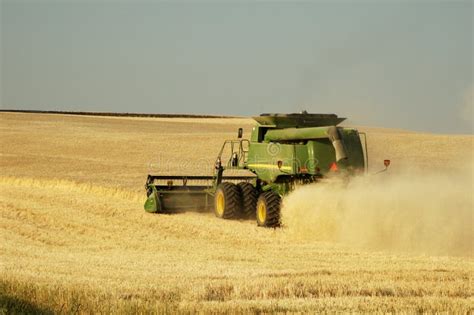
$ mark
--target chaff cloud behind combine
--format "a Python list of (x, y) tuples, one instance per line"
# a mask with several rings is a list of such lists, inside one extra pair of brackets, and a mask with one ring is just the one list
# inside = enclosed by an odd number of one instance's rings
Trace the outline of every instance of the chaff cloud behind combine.
[[(366, 135), (353, 128), (348, 128), (337, 126), (346, 119), (333, 114), (311, 114), (304, 112), (298, 114), (263, 114), (253, 118), (256, 122), (249, 139), (242, 139), (243, 132), (241, 127), (238, 132), (238, 139), (225, 141), (216, 158), (213, 176), (175, 176), (149, 175), (145, 186), (148, 198), (145, 204), (145, 211), (161, 213), (177, 211), (189, 208), (209, 209), (213, 208), (217, 217), (227, 219), (243, 217), (255, 217), (259, 226), (274, 227), (280, 224), (281, 198), (295, 189), (296, 186), (317, 182), (332, 174), (348, 177), (366, 172), (368, 165)], [(227, 175), (228, 171), (244, 171), (248, 172), (243, 175)], [(386, 167), (390, 163), (386, 159)]]

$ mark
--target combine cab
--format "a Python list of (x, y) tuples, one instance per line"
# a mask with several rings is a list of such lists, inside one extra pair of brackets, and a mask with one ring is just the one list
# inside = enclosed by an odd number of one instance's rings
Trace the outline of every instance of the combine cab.
[[(333, 114), (309, 114), (305, 112), (299, 114), (264, 114), (253, 118), (257, 123), (252, 130), (250, 139), (242, 139), (242, 128), (239, 129), (238, 140), (226, 140), (216, 158), (214, 176), (157, 176), (149, 175), (145, 186), (148, 198), (145, 204), (145, 210), (149, 212), (166, 213), (189, 209), (213, 209), (217, 217), (227, 219), (247, 217), (256, 217), (258, 226), (273, 227), (280, 225), (280, 206), (281, 198), (294, 189), (296, 185), (312, 183), (322, 180), (330, 174), (348, 177), (366, 172), (368, 165), (365, 134), (351, 128), (345, 128), (336, 126), (346, 119)], [(230, 170), (247, 170), (252, 175), (238, 176), (227, 176), (223, 173)], [(385, 160), (385, 167), (389, 166), (389, 161)]]

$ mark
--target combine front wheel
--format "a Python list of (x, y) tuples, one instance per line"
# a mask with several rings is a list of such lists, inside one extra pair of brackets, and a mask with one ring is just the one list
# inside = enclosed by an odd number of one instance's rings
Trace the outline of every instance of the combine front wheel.
[(215, 196), (215, 215), (220, 218), (229, 219), (235, 218), (239, 214), (241, 207), (241, 200), (240, 191), (238, 187), (234, 184), (229, 182), (224, 182), (219, 185), (216, 191)]
[(238, 184), (238, 186), (240, 190), (242, 198), (242, 211), (245, 216), (250, 218), (255, 216), (256, 207), (258, 198), (258, 194), (257, 189), (250, 183), (246, 182), (242, 182)]
[(271, 191), (268, 191), (261, 194), (259, 198), (257, 203), (256, 212), (257, 222), (258, 226), (271, 227), (275, 227), (279, 226), (280, 222), (280, 205), (281, 199), (278, 195)]

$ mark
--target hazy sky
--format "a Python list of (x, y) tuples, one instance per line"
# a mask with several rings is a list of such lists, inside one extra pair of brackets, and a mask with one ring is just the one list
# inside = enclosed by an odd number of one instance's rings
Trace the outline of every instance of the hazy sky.
[(472, 133), (473, 61), (473, 1), (399, 1), (229, 2), (87, 1), (41, 1), (1, 0), (1, 63), (0, 100), (2, 108), (23, 109), (217, 114), (254, 115), (264, 112), (293, 112), (305, 109), (311, 112), (335, 113), (352, 119), (353, 123), (446, 133)]

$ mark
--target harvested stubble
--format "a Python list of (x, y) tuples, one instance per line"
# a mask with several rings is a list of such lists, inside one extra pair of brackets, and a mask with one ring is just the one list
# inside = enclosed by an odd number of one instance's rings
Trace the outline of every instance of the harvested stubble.
[[(251, 120), (103, 118), (1, 113), (0, 117), (1, 137), (0, 185), (1, 291), (2, 307), (33, 312), (87, 313), (146, 312), (196, 312), (353, 311), (451, 311), (457, 313), (473, 310), (473, 256), (423, 255), (419, 253), (354, 247), (348, 242), (295, 236), (294, 226), (276, 230), (257, 228), (254, 222), (219, 220), (209, 213), (188, 213), (172, 215), (151, 215), (142, 210), (144, 179), (150, 168), (177, 173), (208, 173), (223, 139), (235, 136), (235, 130), (242, 125), (248, 133)], [(418, 168), (450, 168), (445, 162), (455, 161), (453, 151), (472, 144), (472, 136), (439, 136), (371, 129), (369, 133), (370, 156), (375, 158), (391, 157), (395, 166), (393, 172), (401, 165), (419, 161)], [(426, 162), (442, 148), (447, 152), (441, 161), (434, 158), (431, 166)], [(403, 152), (423, 144), (424, 151)]]

